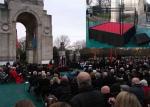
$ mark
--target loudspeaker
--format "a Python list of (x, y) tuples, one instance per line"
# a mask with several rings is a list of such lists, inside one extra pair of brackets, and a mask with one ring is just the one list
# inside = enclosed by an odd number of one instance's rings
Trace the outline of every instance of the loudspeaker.
[(145, 33), (139, 33), (141, 34), (136, 34), (135, 36), (135, 40), (136, 44), (140, 45), (147, 44), (150, 42), (150, 37)]

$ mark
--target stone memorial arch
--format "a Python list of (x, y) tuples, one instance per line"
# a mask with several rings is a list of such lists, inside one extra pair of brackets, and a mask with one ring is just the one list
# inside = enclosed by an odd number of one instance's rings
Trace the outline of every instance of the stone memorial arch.
[[(4, 4), (0, 4), (0, 60), (1, 64), (3, 62), (11, 61), (10, 62), (16, 61), (16, 39), (17, 41), (16, 23), (19, 22), (23, 24), (25, 26), (26, 30), (26, 55), (28, 63), (37, 63), (39, 64), (44, 63), (48, 63), (53, 57), (52, 38), (52, 19), (51, 15), (47, 15), (47, 11), (45, 10), (43, 10), (44, 5), (43, 0), (5, 0), (5, 2)], [(34, 41), (34, 45), (33, 43)]]

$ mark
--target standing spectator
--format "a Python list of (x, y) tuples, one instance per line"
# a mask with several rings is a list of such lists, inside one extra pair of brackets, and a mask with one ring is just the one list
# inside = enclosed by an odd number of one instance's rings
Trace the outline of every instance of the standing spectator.
[(46, 78), (46, 73), (44, 72), (42, 72), (42, 78), (38, 80), (38, 85), (39, 85), (36, 91), (36, 94), (39, 95), (40, 95), (44, 98), (49, 95), (50, 87), (50, 83), (49, 79)]
[(49, 106), (50, 107), (71, 107), (68, 103), (62, 102), (58, 102), (56, 103), (55, 103)]
[(70, 100), (71, 96), (71, 88), (69, 84), (69, 81), (67, 77), (63, 77), (62, 76), (61, 81), (59, 85), (55, 90), (55, 93), (53, 93), (58, 99), (59, 101), (63, 101), (68, 102)]
[(32, 101), (24, 99), (25, 100), (21, 100), (16, 103), (14, 107), (35, 107), (35, 106), (32, 102)]
[(143, 87), (145, 99), (144, 97), (144, 107), (148, 107), (148, 104), (150, 104), (150, 87), (148, 85), (147, 81), (144, 79), (140, 81), (140, 83)]
[(126, 91), (122, 91), (117, 95), (114, 107), (142, 107), (139, 101), (135, 95)]
[(111, 97), (110, 88), (109, 86), (103, 86), (101, 89), (101, 93), (102, 93), (104, 97), (105, 107), (111, 107), (111, 104), (108, 103), (109, 98)]
[(48, 95), (50, 96), (46, 97), (45, 102), (45, 107), (49, 107), (54, 103), (58, 102), (58, 99), (53, 95)]
[(30, 92), (33, 88), (33, 90), (38, 86), (38, 82), (37, 71), (33, 71), (33, 73), (29, 79), (29, 84), (30, 82), (28, 92)]
[(144, 105), (144, 91), (140, 83), (140, 82), (139, 78), (135, 77), (133, 78), (132, 79), (132, 88), (131, 86), (130, 91), (136, 95), (142, 106)]
[(9, 76), (10, 68), (10, 63), (8, 62), (7, 62), (4, 70)]
[(95, 79), (92, 80), (92, 84), (94, 88), (94, 89), (98, 89), (102, 87), (103, 83), (103, 80), (100, 73), (98, 72), (96, 72), (95, 75)]
[(91, 83), (91, 78), (89, 74), (85, 72), (80, 72), (77, 77), (77, 81), (80, 92), (80, 93), (73, 97), (70, 102), (73, 107), (94, 107), (92, 106), (97, 107), (104, 107), (104, 98), (103, 96), (99, 91), (93, 90)]

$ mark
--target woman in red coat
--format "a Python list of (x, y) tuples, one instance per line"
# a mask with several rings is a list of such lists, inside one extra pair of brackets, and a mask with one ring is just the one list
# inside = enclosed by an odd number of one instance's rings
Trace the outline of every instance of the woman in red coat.
[(16, 71), (16, 68), (14, 67), (12, 67), (10, 71), (10, 75), (12, 79), (13, 78), (14, 79), (16, 83), (22, 83), (23, 82), (23, 78), (22, 75), (18, 75)]

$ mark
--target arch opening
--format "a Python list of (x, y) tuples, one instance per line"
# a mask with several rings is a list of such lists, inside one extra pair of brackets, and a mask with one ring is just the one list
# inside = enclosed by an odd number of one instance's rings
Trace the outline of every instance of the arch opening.
[[(26, 12), (22, 12), (24, 13), (19, 14), (16, 20), (16, 27), (17, 31), (16, 33), (17, 37), (15, 38), (17, 38), (16, 43), (17, 52), (16, 53), (17, 58), (16, 58), (18, 61), (30, 63), (36, 63), (37, 50), (36, 46), (37, 48), (36, 34), (37, 36), (37, 22), (36, 18), (33, 14)], [(19, 47), (18, 45), (19, 42)]]

